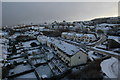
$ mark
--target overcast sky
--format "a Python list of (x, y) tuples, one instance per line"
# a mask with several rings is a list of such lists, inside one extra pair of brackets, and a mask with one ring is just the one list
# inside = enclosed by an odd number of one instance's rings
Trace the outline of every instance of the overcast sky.
[(79, 21), (84, 20), (88, 20), (92, 19), (96, 17), (117, 16), (118, 14), (118, 7), (117, 2), (52, 2), (54, 3), (50, 2), (3, 2), (2, 5), (2, 16), (3, 26), (7, 25), (9, 26), (14, 25), (21, 24), (25, 23), (26, 24), (32, 23), (31, 22), (36, 24), (45, 22), (60, 21), (66, 20), (67, 21), (74, 21), (78, 20)]

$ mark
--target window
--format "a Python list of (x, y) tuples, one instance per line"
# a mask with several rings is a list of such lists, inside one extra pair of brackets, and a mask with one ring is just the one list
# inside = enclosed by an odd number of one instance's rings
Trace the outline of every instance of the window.
[(80, 59), (80, 55), (78, 58)]

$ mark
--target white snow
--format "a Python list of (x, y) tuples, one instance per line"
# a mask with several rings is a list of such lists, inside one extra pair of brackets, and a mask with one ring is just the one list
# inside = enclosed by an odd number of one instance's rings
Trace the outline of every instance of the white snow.
[[(94, 51), (89, 51), (88, 54), (89, 59), (93, 61), (95, 60), (93, 59), (97, 59), (101, 57), (98, 55), (94, 55), (94, 53), (93, 55)], [(98, 54), (97, 52), (96, 54)]]
[(46, 36), (38, 36), (37, 39), (40, 43), (45, 44), (48, 39), (48, 37)]
[(39, 32), (35, 31), (27, 31), (23, 34), (31, 36), (32, 35), (33, 36), (39, 34)]
[(77, 37), (82, 37), (84, 35), (82, 34), (76, 34)]
[(0, 29), (0, 36), (4, 35), (4, 36), (8, 35), (8, 32), (2, 31)]
[(4, 38), (0, 38), (0, 52), (1, 50), (0, 55), (0, 59), (5, 59), (6, 57), (7, 52), (8, 54), (7, 48), (9, 47), (8, 44), (9, 40)]
[(94, 51), (102, 52), (108, 54), (120, 56), (120, 54), (112, 51), (108, 51), (106, 50), (100, 49), (93, 47), (92, 49), (96, 50)]
[(38, 53), (39, 52), (40, 54), (40, 50), (38, 49), (33, 49), (35, 50), (30, 50), (26, 53), (31, 54), (32, 54), (32, 52)]
[(101, 24), (97, 24), (100, 26), (111, 26), (120, 25), (118, 24), (111, 24), (103, 23)]
[(70, 55), (72, 55), (78, 52), (79, 50), (80, 52), (80, 48), (79, 47), (68, 43), (60, 40), (54, 39), (56, 38), (51, 38), (51, 40), (52, 44), (56, 46), (61, 50), (67, 54)]
[(82, 40), (86, 39), (85, 40), (89, 39), (89, 41), (91, 37), (92, 40), (96, 40), (96, 36), (93, 34), (85, 34), (81, 33), (80, 35), (80, 33), (70, 32), (63, 32), (62, 35), (63, 36), (75, 38), (81, 38)]
[(116, 41), (120, 43), (120, 37), (116, 36), (108, 36), (108, 39), (114, 39)]
[(39, 36), (37, 37), (39, 42), (44, 43), (44, 44), (47, 43), (54, 45), (62, 51), (69, 55), (72, 55), (76, 53), (81, 50), (78, 46), (73, 45), (61, 40), (56, 39), (56, 38), (44, 36)]
[(23, 47), (31, 47), (31, 45), (30, 44), (34, 42), (37, 44), (38, 44), (40, 43), (36, 40), (32, 40), (30, 41), (25, 42), (21, 43), (23, 44)]
[(9, 38), (15, 39), (16, 37), (22, 35), (20, 33), (16, 33), (11, 36)]
[(100, 64), (103, 72), (110, 78), (118, 78), (120, 74), (119, 75), (120, 69), (118, 66), (120, 66), (120, 61), (117, 59), (112, 57), (112, 58), (105, 60), (102, 62), (100, 63), (102, 64)]
[(98, 45), (97, 44), (97, 48), (102, 48), (106, 49), (107, 48), (106, 45), (100, 45), (102, 44)]

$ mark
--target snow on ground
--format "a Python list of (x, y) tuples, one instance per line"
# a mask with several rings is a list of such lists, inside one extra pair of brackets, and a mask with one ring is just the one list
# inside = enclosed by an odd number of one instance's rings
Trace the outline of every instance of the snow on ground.
[(120, 24), (111, 24), (103, 23), (101, 24), (97, 24), (100, 26), (115, 26)]
[(38, 49), (33, 49), (35, 50), (30, 50), (29, 49), (28, 54), (32, 54), (32, 52), (40, 52), (40, 50)]
[[(94, 51), (89, 51), (88, 54), (89, 59), (93, 61), (96, 59), (101, 58), (101, 55), (97, 53), (94, 54)], [(95, 56), (95, 54), (96, 54), (96, 55)]]
[(94, 51), (89, 51), (88, 54), (88, 58), (89, 56), (90, 60), (94, 61), (94, 58), (98, 57), (94, 55), (93, 54)]
[(102, 62), (100, 63), (102, 64), (100, 64), (103, 72), (110, 78), (118, 78), (118, 76), (120, 79), (119, 75), (120, 77), (120, 74), (118, 74), (120, 71), (120, 66), (119, 68), (120, 64), (120, 60), (117, 59), (112, 57), (112, 58), (105, 60)]
[(0, 29), (0, 36), (5, 35), (3, 36), (8, 35), (8, 32), (2, 31)]
[(36, 40), (33, 40), (25, 42), (22, 43), (24, 47), (31, 47), (31, 45), (30, 44), (34, 42), (37, 44), (38, 44), (40, 43)]
[(107, 54), (120, 56), (120, 54), (112, 51), (106, 51), (108, 50), (99, 49), (94, 47), (91, 49), (94, 49), (94, 51), (102, 52)]
[(27, 35), (32, 36), (39, 34), (39, 32), (35, 31), (27, 31), (23, 34)]
[(7, 45), (9, 41), (8, 40), (4, 38), (0, 38), (0, 59), (3, 59), (4, 58), (5, 60), (6, 56), (7, 52), (8, 54), (7, 48), (10, 46)]
[(16, 33), (14, 34), (8, 38), (14, 39), (18, 36), (22, 35), (20, 33)]
[(47, 65), (42, 65), (40, 66), (35, 69), (38, 74), (41, 75), (42, 78), (44, 75), (49, 78), (49, 77), (53, 76), (53, 72), (52, 74), (50, 67)]

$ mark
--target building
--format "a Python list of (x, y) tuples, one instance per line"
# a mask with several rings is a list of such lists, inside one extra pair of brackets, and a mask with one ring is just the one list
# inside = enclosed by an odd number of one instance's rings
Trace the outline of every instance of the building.
[(59, 40), (55, 38), (43, 36), (40, 36), (37, 38), (39, 42), (45, 45), (46, 45), (51, 48), (55, 50), (57, 54), (58, 57), (65, 63), (69, 66), (71, 67), (76, 66), (81, 64), (85, 64), (87, 61), (87, 56), (86, 51), (79, 47), (69, 43)]
[(73, 45), (63, 41), (53, 38), (49, 38), (49, 40), (47, 42), (47, 46), (51, 47), (52, 48), (57, 52), (57, 56), (64, 62), (69, 66), (72, 66), (70, 67), (75, 66), (86, 63), (87, 61), (87, 56), (86, 51), (85, 51), (77, 46)]
[(63, 32), (61, 36), (62, 36), (62, 38), (73, 40), (75, 39), (75, 34), (77, 33), (71, 33)]
[(72, 33), (64, 32), (63, 32), (61, 36), (63, 38), (75, 41), (80, 42), (86, 42), (84, 43), (89, 42), (93, 42), (98, 39), (96, 37), (94, 34), (81, 34), (73, 32)]
[(37, 37), (37, 40), (43, 45), (45, 45), (47, 43), (48, 37), (47, 36), (43, 36), (41, 35)]

